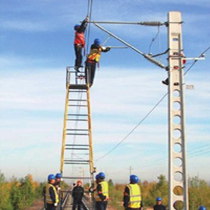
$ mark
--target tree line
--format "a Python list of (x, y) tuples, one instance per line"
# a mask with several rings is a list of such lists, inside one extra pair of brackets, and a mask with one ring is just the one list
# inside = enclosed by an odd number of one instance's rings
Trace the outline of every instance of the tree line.
[[(26, 209), (33, 203), (36, 198), (41, 198), (43, 188), (47, 183), (39, 183), (33, 180), (33, 178), (30, 174), (20, 179), (14, 177), (9, 181), (6, 180), (4, 174), (0, 173), (0, 210), (22, 210)], [(168, 207), (168, 183), (164, 174), (157, 177), (159, 181), (151, 181), (153, 182), (145, 181), (139, 183), (141, 189), (143, 202), (145, 207), (154, 207), (156, 197), (162, 197), (162, 203)], [(199, 206), (204, 205), (208, 210), (210, 207), (210, 184), (196, 176), (188, 179), (189, 203), (189, 209), (193, 210), (197, 210)], [(123, 210), (122, 201), (125, 184), (114, 184), (111, 178), (108, 182), (109, 186), (109, 195), (110, 199), (109, 204), (119, 210)], [(61, 185), (63, 189), (67, 187), (65, 182)], [(182, 205), (177, 205), (177, 210), (182, 209)], [(176, 194), (180, 194), (182, 190), (178, 188)]]
[(23, 178), (19, 179), (18, 179), (14, 177), (9, 181), (7, 181), (3, 173), (0, 173), (0, 210), (21, 210), (25, 209), (31, 205), (36, 198), (40, 198), (42, 195), (42, 190), (45, 185), (45, 183), (38, 183), (34, 181), (32, 175), (28, 175)]
[[(161, 197), (163, 205), (165, 205), (168, 210), (168, 183), (165, 176), (161, 175), (157, 177), (159, 181), (151, 181), (153, 182), (144, 181), (139, 183), (141, 190), (144, 207), (148, 207), (153, 208), (156, 202), (156, 197)], [(196, 176), (188, 179), (189, 204), (189, 209), (192, 210), (198, 210), (199, 206), (203, 205), (204, 206), (208, 209), (210, 209), (210, 184)], [(107, 182), (109, 183), (109, 189), (110, 199), (109, 203), (119, 210), (123, 210), (124, 208), (122, 205), (123, 193), (125, 188), (125, 184), (113, 184), (112, 180), (111, 179)], [(177, 188), (175, 194), (179, 195), (183, 192), (181, 188)], [(177, 210), (181, 210), (183, 206), (182, 203), (178, 203), (178, 205), (176, 205)]]

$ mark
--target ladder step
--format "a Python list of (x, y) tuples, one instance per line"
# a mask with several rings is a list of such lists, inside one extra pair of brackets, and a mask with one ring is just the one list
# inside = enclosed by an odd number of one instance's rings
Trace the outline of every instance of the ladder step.
[(71, 104), (73, 105), (67, 105), (70, 107), (87, 107), (87, 105), (80, 105), (74, 104), (76, 105)]
[(64, 148), (67, 150), (90, 150), (87, 148)]
[(85, 136), (90, 135), (87, 133), (66, 133), (66, 135), (72, 135)]
[(85, 146), (89, 147), (89, 145), (87, 144), (67, 144), (64, 146)]
[(80, 122), (84, 121), (88, 121), (88, 119), (67, 119), (67, 121), (82, 121)]
[(69, 84), (69, 89), (83, 89), (87, 90), (87, 85), (85, 84), (71, 84), (70, 86)]
[(86, 102), (88, 100), (82, 99), (69, 99), (69, 101), (82, 101)]
[(88, 131), (88, 129), (65, 129), (68, 131)]
[(88, 116), (88, 114), (68, 114), (68, 116)]
[(69, 90), (70, 93), (86, 93), (86, 91), (83, 91), (79, 90), (81, 91), (73, 90)]
[(66, 162), (64, 162), (64, 164), (73, 165), (88, 165), (90, 163), (74, 163), (70, 162), (72, 163)]

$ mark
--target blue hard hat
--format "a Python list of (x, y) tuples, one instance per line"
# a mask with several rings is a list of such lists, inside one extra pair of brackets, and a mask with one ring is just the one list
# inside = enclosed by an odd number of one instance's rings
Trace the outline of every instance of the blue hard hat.
[(206, 207), (204, 206), (200, 206), (198, 210), (206, 210)]
[(62, 177), (60, 173), (58, 173), (54, 176), (57, 178), (61, 179), (61, 177)]
[(138, 176), (134, 175), (130, 175), (130, 182), (135, 184), (136, 183), (140, 182), (139, 181), (139, 180)]
[(53, 180), (54, 179), (55, 181), (55, 176), (53, 174), (49, 174), (51, 175), (48, 175), (48, 181), (51, 180)]
[(75, 30), (79, 27), (81, 26), (78, 24), (77, 23), (74, 27), (74, 31)]
[(95, 177), (96, 180), (99, 179), (99, 175), (98, 173)]
[(162, 198), (161, 197), (157, 197), (156, 200), (157, 201), (162, 201)]
[(105, 179), (105, 173), (101, 172), (98, 174), (98, 178), (103, 179)]
[(101, 42), (97, 37), (94, 41), (94, 44), (99, 45), (101, 44)]

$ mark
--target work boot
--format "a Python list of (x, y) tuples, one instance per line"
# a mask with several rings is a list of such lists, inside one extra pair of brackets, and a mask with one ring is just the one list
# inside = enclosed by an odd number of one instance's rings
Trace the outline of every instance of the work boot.
[(166, 85), (169, 85), (169, 83), (168, 79), (164, 80), (161, 82)]
[(76, 66), (74, 68), (77, 72), (81, 72), (79, 70), (79, 68), (80, 67)]

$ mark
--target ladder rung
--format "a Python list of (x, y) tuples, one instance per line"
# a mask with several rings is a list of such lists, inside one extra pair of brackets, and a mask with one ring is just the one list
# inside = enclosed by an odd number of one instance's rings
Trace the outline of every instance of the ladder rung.
[(87, 90), (87, 85), (85, 84), (70, 84), (69, 87), (69, 89), (83, 89)]
[(89, 121), (86, 119), (67, 119), (67, 121)]
[(89, 145), (87, 144), (67, 144), (64, 146), (88, 146), (89, 148)]
[(69, 99), (69, 101), (85, 101), (86, 102), (88, 100), (82, 99)]
[(64, 162), (64, 164), (75, 165), (88, 165), (90, 163), (68, 163)]
[(82, 90), (78, 91), (74, 90), (69, 90), (69, 92), (74, 93), (86, 93), (86, 91), (80, 91)]
[(76, 105), (69, 105), (67, 106), (74, 107), (87, 107), (87, 105), (78, 105), (74, 104)]
[(64, 148), (67, 150), (90, 150), (87, 148)]
[(68, 131), (88, 131), (88, 129), (65, 129)]
[(88, 116), (88, 114), (68, 114), (68, 116)]
[(85, 136), (90, 134), (87, 133), (66, 133), (66, 135), (72, 135)]
[(89, 162), (89, 160), (85, 160), (77, 159), (65, 159), (64, 161), (77, 162), (85, 162), (85, 163)]

